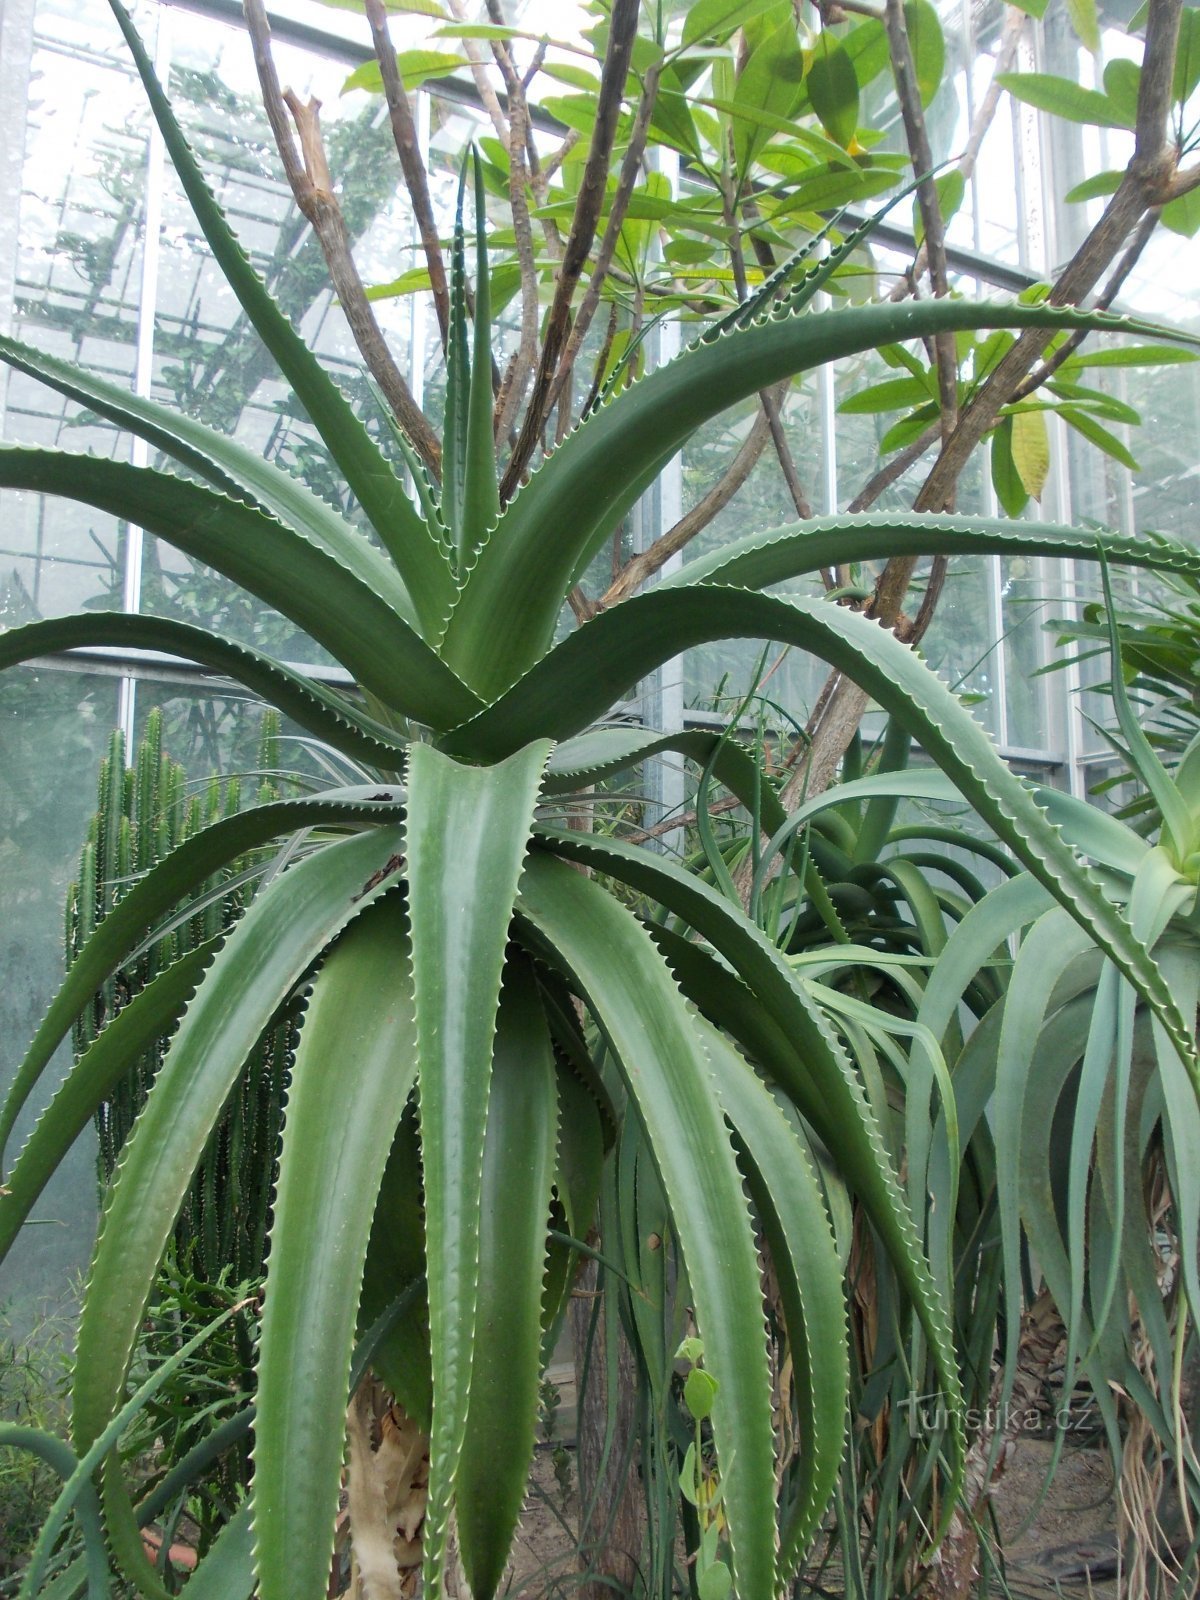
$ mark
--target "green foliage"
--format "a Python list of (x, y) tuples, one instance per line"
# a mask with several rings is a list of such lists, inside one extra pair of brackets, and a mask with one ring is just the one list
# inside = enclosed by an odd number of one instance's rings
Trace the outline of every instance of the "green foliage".
[[(693, 643), (745, 634), (805, 647), (862, 684), (930, 755), (1152, 1017), (1181, 1129), (1200, 1080), (1192, 1040), (1132, 900), (1128, 918), (946, 687), (895, 637), (833, 603), (779, 600), (762, 589), (862, 548), (1060, 549), (1200, 574), (1200, 558), (1182, 545), (962, 520), (846, 519), (746, 540), (554, 642), (561, 609), (579, 573), (694, 429), (740, 398), (841, 355), (987, 327), (1152, 331), (1096, 312), (941, 300), (811, 311), (840, 254), (803, 276), (804, 250), (742, 307), (653, 374), (608, 392), (503, 509), (495, 488), (484, 169), (475, 159), (475, 329), (467, 324), (466, 225), (456, 231), (443, 480), (409, 499), (401, 459), (384, 455), (255, 275), (215, 202), (124, 11), (113, 1), (174, 165), (228, 284), (307, 411), (380, 545), (225, 439), (11, 345), (0, 352), (74, 398), (90, 398), (194, 476), (33, 449), (0, 452), (0, 480), (115, 510), (230, 577), (325, 645), (368, 695), (373, 714), (254, 654), (172, 624), (173, 645), (274, 694), (349, 760), (377, 752), (370, 782), (220, 816), (224, 795), (94, 923), (16, 1079), (2, 1118), (6, 1134), (60, 1039), (106, 984), (105, 1017), (8, 1177), (0, 1234), (7, 1244), (72, 1135), (178, 1017), (114, 1172), (83, 1310), (75, 1369), (69, 1483), (44, 1533), (30, 1588), (76, 1503), (96, 1549), (95, 1471), (109, 1550), (125, 1581), (158, 1600), (169, 1591), (145, 1557), (117, 1446), (126, 1426), (193, 1351), (191, 1338), (127, 1400), (130, 1371), (163, 1257), (231, 1106), (263, 1039), (300, 1028), (282, 1137), (259, 1353), (254, 1483), (193, 1579), (198, 1591), (312, 1600), (327, 1584), (347, 1397), (369, 1353), (432, 1436), (423, 1592), (441, 1595), (451, 1512), (472, 1592), (488, 1600), (503, 1572), (534, 1443), (542, 1346), (569, 1293), (579, 1241), (619, 1176), (659, 1226), (625, 1242), (651, 1403), (665, 1438), (679, 1307), (665, 1279), (668, 1234), (704, 1350), (704, 1474), (716, 1473), (720, 1502), (700, 1532), (708, 1595), (765, 1596), (789, 1584), (821, 1524), (840, 1472), (851, 1388), (835, 1189), (855, 1196), (893, 1289), (894, 1402), (930, 1373), (943, 1415), (923, 1462), (926, 1538), (943, 1533), (962, 1480), (966, 1442), (947, 1241), (928, 1227), (915, 1167), (902, 1183), (887, 1104), (844, 1004), (816, 991), (779, 946), (777, 906), (760, 927), (714, 888), (645, 850), (547, 825), (540, 799), (641, 759), (647, 745), (680, 746), (778, 833), (780, 805), (722, 739), (588, 731), (632, 682)], [(747, 163), (803, 85), (767, 8), (745, 35), (784, 87), (745, 71), (714, 104)], [(121, 752), (106, 769), (104, 813), (77, 903), (85, 922), (103, 883), (134, 863), (163, 764), (148, 756), (128, 808)], [(773, 1317), (792, 1358), (796, 1448), (777, 1475), (760, 1239), (780, 1284)], [(159, 919), (178, 905), (213, 928), (118, 1010), (117, 975), (163, 938)], [(268, 842), (278, 850), (250, 907), (232, 925), (206, 885)], [(167, 636), (152, 619), (92, 616), (55, 623), (56, 637), (141, 645)], [(936, 917), (912, 876), (889, 867), (923, 938), (935, 942)], [(46, 623), (3, 635), (8, 664), (46, 649)], [(640, 894), (666, 907), (666, 925), (644, 923), (627, 904)], [(827, 921), (832, 896), (806, 875), (804, 888)], [(867, 838), (887, 838), (886, 817), (866, 807)], [(921, 1080), (948, 1105), (936, 1056)], [(661, 1483), (680, 1485), (667, 1451)], [(619, 1140), (619, 1172), (601, 1158)]]

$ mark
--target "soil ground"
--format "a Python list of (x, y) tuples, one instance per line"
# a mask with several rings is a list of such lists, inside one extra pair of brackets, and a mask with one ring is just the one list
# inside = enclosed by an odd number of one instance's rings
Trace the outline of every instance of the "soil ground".
[[(1027, 1532), (1018, 1531), (1040, 1490), (1052, 1448), (1049, 1442), (1029, 1438), (1022, 1440), (998, 1485), (994, 1502), (1006, 1549), (1007, 1592), (1016, 1600), (1039, 1600), (1051, 1596), (1098, 1600), (1141, 1600), (1113, 1576), (1115, 1513), (1113, 1483), (1106, 1455), (1097, 1449), (1075, 1448), (1065, 1452), (1050, 1492)], [(566, 1500), (554, 1471), (553, 1445), (539, 1446), (527, 1508), (514, 1552), (511, 1600), (564, 1600), (574, 1593), (572, 1533), (577, 1506), (572, 1493)], [(569, 1482), (574, 1489), (574, 1453), (569, 1444), (573, 1428), (574, 1384), (565, 1370), (552, 1373), (560, 1389), (559, 1432), (568, 1443)], [(992, 1592), (1002, 1596), (1005, 1587), (996, 1583)], [(827, 1573), (823, 1593), (832, 1594)]]

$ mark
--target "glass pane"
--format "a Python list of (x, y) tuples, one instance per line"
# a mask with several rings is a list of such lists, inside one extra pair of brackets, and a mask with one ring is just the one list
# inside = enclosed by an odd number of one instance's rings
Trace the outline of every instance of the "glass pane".
[[(68, 884), (77, 877), (79, 852), (96, 802), (96, 778), (117, 714), (117, 678), (75, 671), (23, 668), (0, 674), (0, 737), (6, 756), (0, 771), (0, 871), (4, 884), (4, 915), (0, 932), (0, 1060), (4, 1063), (2, 1088), (6, 1085), (62, 980), (64, 911)], [(18, 1331), (40, 1321), (39, 1307), (73, 1300), (90, 1252), (96, 1217), (95, 1145), (90, 1126), (34, 1209), (39, 1226), (28, 1226), (0, 1270), (0, 1303)], [(47, 1071), (44, 1083), (25, 1110), (6, 1156), (10, 1163), (70, 1061), (69, 1047), (62, 1047)]]
[[(57, 356), (76, 360), (120, 383), (133, 383), (142, 270), (142, 216), (146, 177), (149, 116), (107, 5), (98, 0), (44, 0), (37, 7), (24, 128), (25, 161), (17, 224), (13, 335)], [(0, 498), (0, 621), (10, 624), (90, 606), (120, 604), (125, 528), (114, 518), (63, 500), (7, 491)], [(129, 437), (80, 413), (80, 408), (32, 380), (15, 373), (0, 388), (4, 437), (13, 442), (128, 459)], [(139, 24), (153, 37), (154, 13), (138, 7)], [(20, 141), (21, 129), (8, 122), (5, 138)]]

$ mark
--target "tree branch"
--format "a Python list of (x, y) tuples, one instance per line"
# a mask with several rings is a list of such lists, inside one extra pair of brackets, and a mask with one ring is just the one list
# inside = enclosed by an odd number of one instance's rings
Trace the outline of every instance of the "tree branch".
[(609, 607), (633, 594), (675, 554), (681, 550), (722, 511), (746, 481), (762, 454), (770, 435), (769, 423), (765, 411), (760, 407), (751, 429), (728, 468), (697, 504), (641, 553), (632, 557), (598, 603), (601, 608)]
[(373, 45), (379, 65), (395, 143), (426, 260), (443, 349), (447, 347), (449, 324), (449, 297), (445, 267), (424, 162), (420, 152), (416, 126), (410, 102), (399, 72), (383, 0), (365, 0), (366, 15), (370, 26)]
[(558, 362), (567, 335), (572, 298), (591, 250), (606, 191), (609, 166), (637, 28), (639, 0), (614, 0), (608, 44), (597, 97), (596, 118), (571, 228), (557, 278), (555, 292), (546, 325), (538, 371), (520, 435), (501, 484), (501, 499), (510, 499), (519, 484), (540, 436), (549, 384)]
[(543, 406), (544, 416), (553, 408), (569, 378), (581, 347), (598, 307), (627, 211), (629, 200), (639, 176), (662, 69), (656, 64), (647, 71), (636, 117), (620, 172), (614, 201), (597, 254), (596, 263), (557, 367), (550, 382)]
[[(290, 91), (282, 94), (271, 51), (270, 32), (262, 0), (245, 0), (244, 8), (266, 111), (296, 204), (311, 226), (323, 252), (334, 289), (359, 351), (395, 416), (432, 473), (440, 474), (441, 446), (388, 349), (355, 266), (342, 210), (333, 189), (320, 130), (318, 100), (303, 103)], [(288, 119), (288, 110), (294, 122), (298, 146)]]
[[(923, 227), (930, 282), (935, 297), (943, 297), (949, 290), (944, 221), (932, 173), (933, 162), (905, 19), (903, 0), (886, 0), (884, 22), (895, 84), (914, 173), (920, 178), (917, 195)], [(958, 411), (956, 346), (953, 334), (943, 333), (934, 337), (942, 438), (948, 440), (956, 424)], [(950, 509), (949, 499), (943, 509)]]

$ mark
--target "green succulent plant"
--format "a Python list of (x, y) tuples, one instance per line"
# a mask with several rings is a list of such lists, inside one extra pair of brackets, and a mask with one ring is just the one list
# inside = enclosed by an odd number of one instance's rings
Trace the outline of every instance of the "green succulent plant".
[[(441, 1594), (451, 1516), (472, 1593), (484, 1600), (500, 1583), (533, 1449), (541, 1353), (570, 1289), (576, 1240), (588, 1231), (614, 1117), (640, 1130), (667, 1208), (704, 1350), (729, 1567), (742, 1600), (784, 1589), (825, 1514), (842, 1463), (848, 1384), (841, 1264), (801, 1124), (780, 1112), (776, 1092), (800, 1111), (864, 1210), (926, 1343), (945, 1405), (943, 1522), (962, 1474), (961, 1391), (939, 1267), (931, 1268), (860, 1078), (821, 1008), (770, 938), (702, 880), (642, 848), (549, 826), (538, 806), (669, 748), (696, 759), (779, 828), (746, 755), (714, 736), (595, 726), (629, 685), (692, 644), (739, 634), (797, 644), (858, 680), (916, 740), (1153, 1010), (1192, 1090), (1198, 1082), (1191, 1032), (1139, 935), (956, 698), (898, 639), (837, 604), (772, 597), (769, 586), (865, 554), (989, 549), (1124, 560), (1155, 570), (1200, 573), (1197, 553), (1168, 541), (954, 518), (833, 518), (742, 540), (554, 642), (566, 594), (590, 558), (689, 435), (714, 413), (792, 373), (884, 343), (979, 326), (1134, 329), (1130, 321), (1054, 307), (938, 300), (813, 313), (809, 304), (849, 243), (801, 275), (790, 265), (674, 361), (602, 400), (505, 506), (499, 500), (493, 431), (486, 233), (477, 171), (474, 334), (466, 319), (466, 233), (457, 228), (442, 483), (429, 482), (402, 443), (385, 456), (263, 288), (214, 201), (127, 16), (112, 0), (178, 175), (227, 281), (316, 427), (376, 538), (348, 525), (298, 481), (200, 424), (7, 339), (0, 358), (146, 440), (179, 472), (22, 447), (0, 450), (0, 485), (67, 496), (126, 518), (239, 583), (330, 651), (362, 689), (366, 704), (211, 632), (163, 618), (100, 613), (44, 621), (0, 635), (0, 666), (88, 643), (170, 651), (242, 682), (368, 772), (369, 782), (218, 818), (145, 871), (83, 944), (15, 1079), (0, 1119), (0, 1145), (74, 1020), (142, 940), (231, 860), (280, 840), (280, 866), (240, 920), (160, 972), (90, 1043), (8, 1173), (0, 1207), (0, 1251), (7, 1249), (50, 1173), (112, 1085), (166, 1031), (173, 1035), (110, 1186), (80, 1325), (73, 1395), (74, 1450), (89, 1472), (98, 1458), (107, 1539), (119, 1568), (146, 1595), (167, 1593), (143, 1550), (113, 1444), (146, 1300), (188, 1189), (245, 1063), (299, 993), (307, 995), (288, 1089), (260, 1344), (252, 1492), (191, 1581), (201, 1593), (309, 1600), (327, 1585), (350, 1377), (370, 1360), (432, 1436), (424, 1593)], [(772, 1254), (796, 1372), (799, 1450), (776, 1495), (771, 1386), (760, 1284), (759, 1233)], [(592, 872), (662, 904), (702, 936), (713, 972), (735, 975), (700, 1000), (639, 920)], [(579, 1014), (588, 1014), (615, 1066), (618, 1105), (590, 1058)], [(31, 1595), (46, 1568), (42, 1549), (25, 1577)]]

